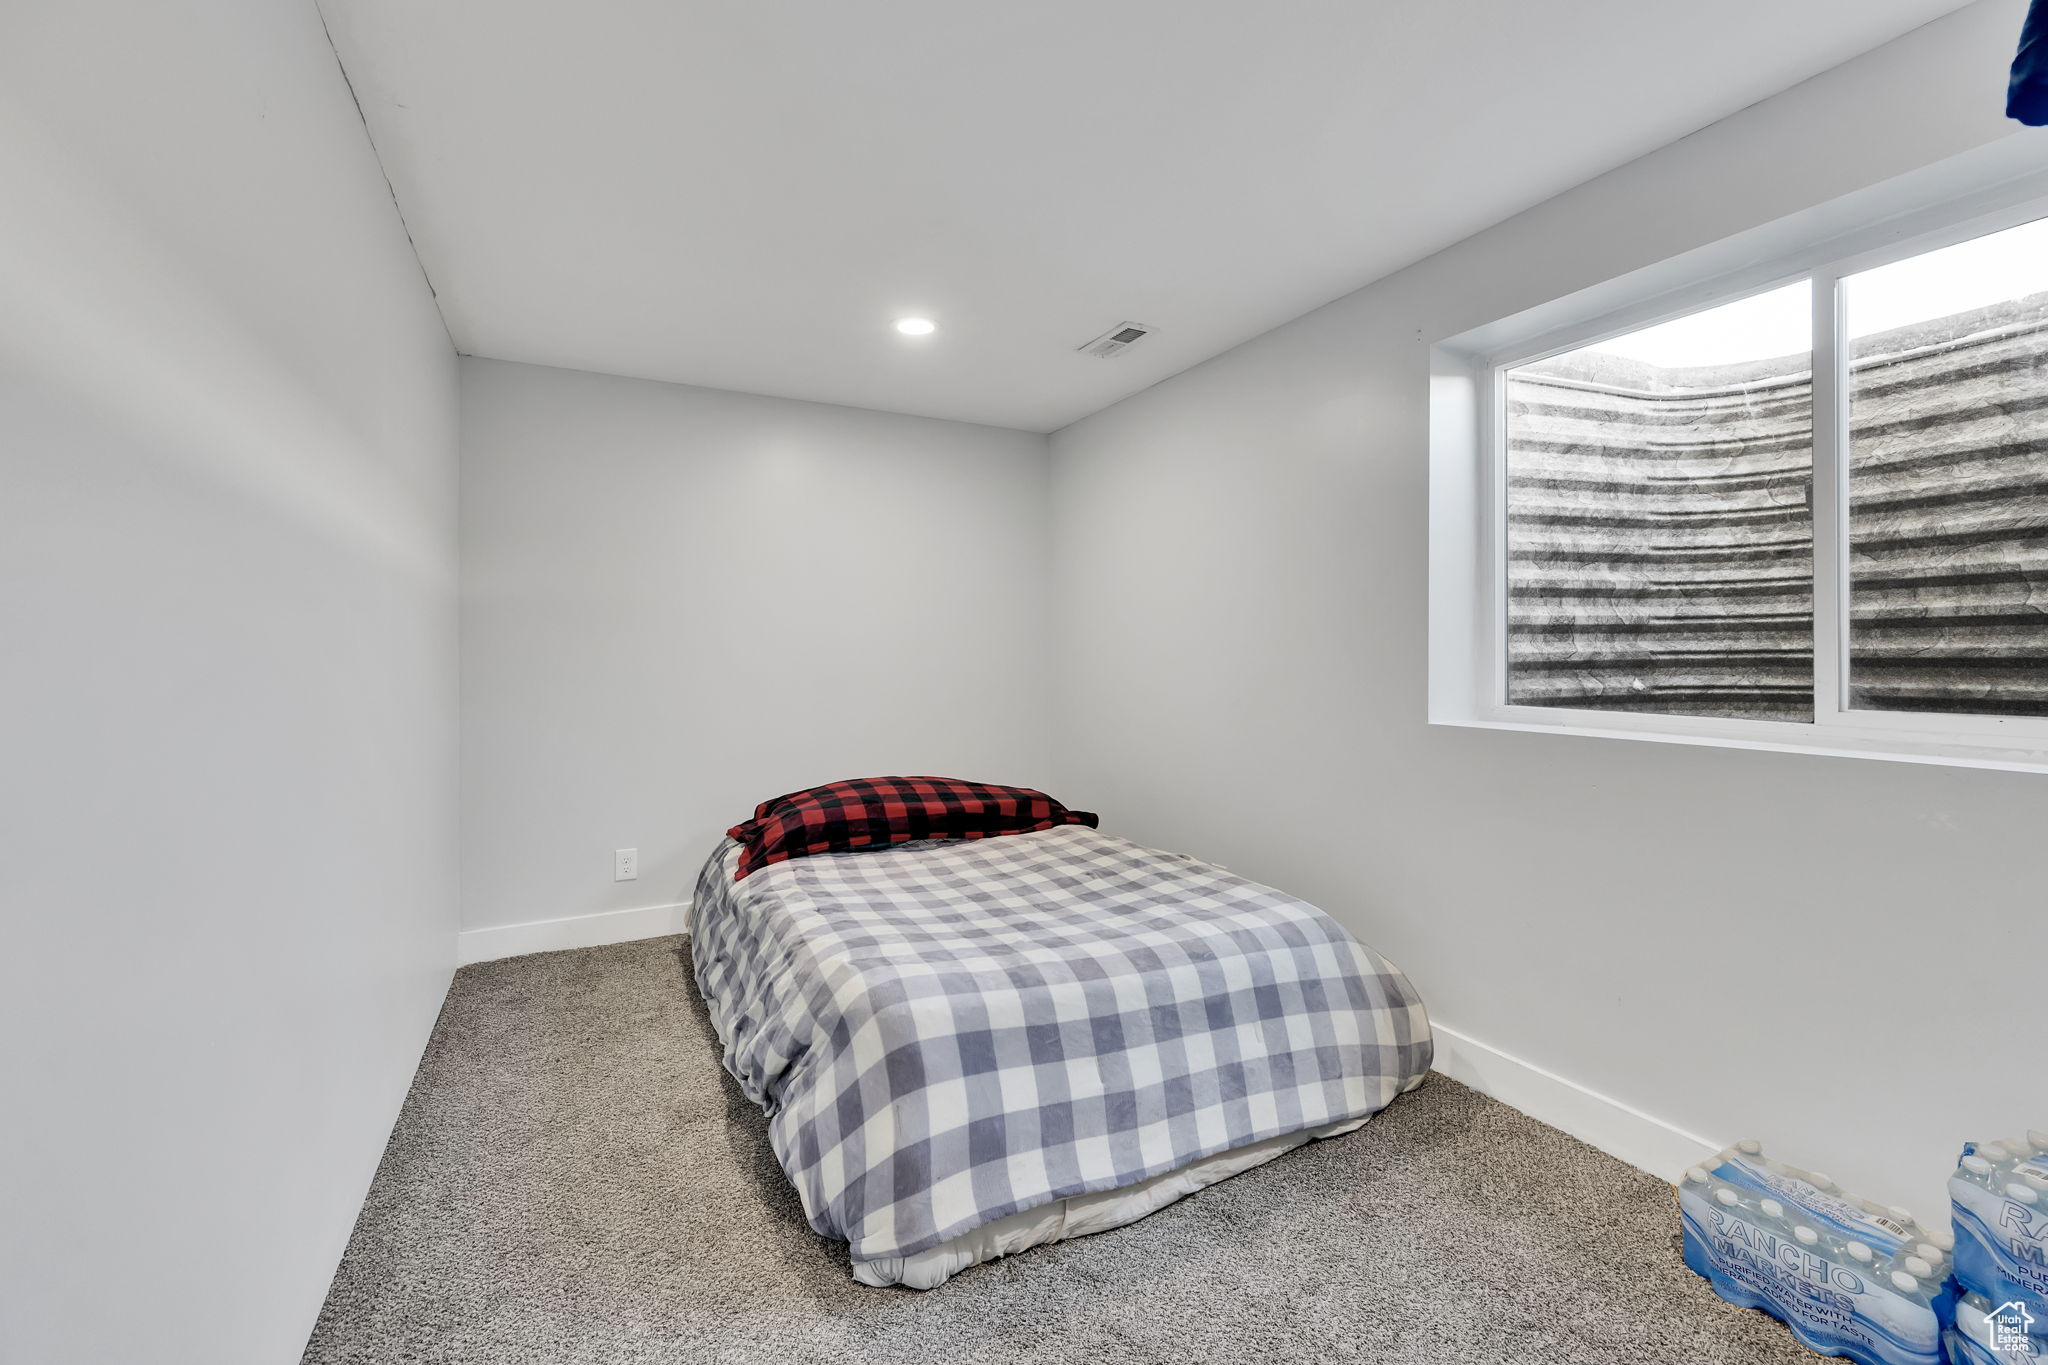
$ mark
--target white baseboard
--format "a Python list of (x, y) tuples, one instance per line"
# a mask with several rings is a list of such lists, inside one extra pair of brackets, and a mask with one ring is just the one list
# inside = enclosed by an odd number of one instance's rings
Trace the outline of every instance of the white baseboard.
[(683, 932), (684, 902), (502, 926), (494, 926), (462, 931), (457, 935), (458, 966), (535, 953), (598, 946)]
[(1432, 1020), (1436, 1041), (1435, 1070), (1672, 1184), (1678, 1183), (1685, 1168), (1698, 1163), (1727, 1145), (1709, 1141)]

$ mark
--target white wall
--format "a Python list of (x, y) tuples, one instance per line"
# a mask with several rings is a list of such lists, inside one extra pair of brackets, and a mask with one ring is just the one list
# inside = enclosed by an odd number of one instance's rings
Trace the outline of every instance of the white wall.
[[(1048, 462), (1042, 435), (494, 361), (462, 361), (464, 924), (466, 930), (682, 903), (720, 833), (769, 796), (838, 777), (927, 772), (1012, 784), (1043, 785), (1050, 709), (1045, 602)], [(555, 935), (471, 937), (470, 956), (572, 942)], [(612, 849), (640, 850), (638, 881), (612, 881)], [(627, 920), (624, 936), (667, 931), (667, 911)]]
[(445, 990), (455, 933), (454, 357), (312, 6), (263, 0), (30, 0), (0, 17), (0, 691), (0, 1359), (37, 1365), (273, 1365), (298, 1358)]
[(1055, 435), (1054, 553), (1064, 709), (1056, 761), (1061, 799), (1103, 811), (1106, 829), (1209, 857), (1318, 901), (1408, 969), (1441, 1022), (1717, 1142), (1751, 1134), (1876, 1196), (1935, 1215), (1959, 1139), (2040, 1126), (2048, 1096), (2048, 999), (2009, 970), (2039, 939), (2041, 830), (2048, 827), (2048, 781), (2031, 774), (1426, 726), (1427, 347), (1431, 342), (2011, 133), (1999, 109), (2023, 0), (1998, 0), (1966, 10), (1581, 188)]

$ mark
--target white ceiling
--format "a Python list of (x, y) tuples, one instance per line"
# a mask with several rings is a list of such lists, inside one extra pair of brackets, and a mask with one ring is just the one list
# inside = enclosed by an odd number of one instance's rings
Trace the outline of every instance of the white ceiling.
[[(465, 353), (1041, 430), (1053, 429), (1963, 4), (1957, 0), (869, 0), (320, 0), (456, 345)], [(1073, 349), (1124, 319), (1159, 328), (1141, 347), (1109, 361)], [(888, 325), (903, 314), (931, 315), (942, 330), (915, 342)]]

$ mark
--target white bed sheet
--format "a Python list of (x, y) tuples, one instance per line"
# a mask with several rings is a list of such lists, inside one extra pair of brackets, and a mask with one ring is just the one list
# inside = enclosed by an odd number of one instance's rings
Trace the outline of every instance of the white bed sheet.
[(1336, 1136), (1359, 1129), (1369, 1118), (1355, 1118), (1255, 1142), (1204, 1158), (1178, 1169), (1126, 1187), (1077, 1196), (1009, 1215), (913, 1255), (853, 1262), (853, 1275), (861, 1282), (877, 1286), (900, 1285), (929, 1290), (971, 1266), (1047, 1244), (1109, 1230), (1129, 1224), (1198, 1191), (1270, 1161), (1311, 1140)]

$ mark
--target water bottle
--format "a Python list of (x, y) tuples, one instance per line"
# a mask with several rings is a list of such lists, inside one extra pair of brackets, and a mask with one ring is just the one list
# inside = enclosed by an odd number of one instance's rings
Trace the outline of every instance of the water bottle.
[(2024, 1138), (1967, 1144), (1949, 1184), (1955, 1239), (1953, 1274), (1962, 1291), (1983, 1296), (1995, 1311), (2012, 1305), (2010, 1317), (2033, 1319), (2033, 1333), (2048, 1337), (2048, 1159), (2039, 1140), (2048, 1134), (2031, 1129)]
[(2000, 1173), (1998, 1164), (1978, 1150), (1967, 1151), (1960, 1159), (1957, 1171), (1951, 1181), (1961, 1181), (1983, 1190), (1995, 1190), (1999, 1183), (1997, 1178)]

